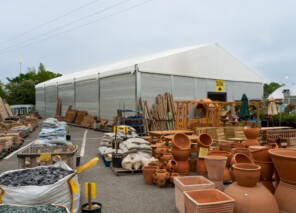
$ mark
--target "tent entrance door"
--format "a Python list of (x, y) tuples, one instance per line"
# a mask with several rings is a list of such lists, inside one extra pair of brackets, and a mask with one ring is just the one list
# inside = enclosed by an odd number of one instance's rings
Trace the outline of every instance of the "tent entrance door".
[(221, 101), (225, 102), (226, 101), (226, 97), (227, 93), (213, 92), (208, 92), (208, 98), (212, 100), (213, 101)]

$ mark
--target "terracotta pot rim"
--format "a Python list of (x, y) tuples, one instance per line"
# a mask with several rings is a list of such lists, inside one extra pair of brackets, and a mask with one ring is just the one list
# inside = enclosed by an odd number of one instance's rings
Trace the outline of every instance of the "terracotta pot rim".
[(273, 164), (273, 162), (271, 161), (260, 161), (254, 160), (254, 163), (267, 164)]
[(231, 154), (229, 155), (233, 154), (231, 152), (223, 151), (209, 151), (209, 153), (215, 153), (220, 154), (218, 153), (223, 154), (223, 153), (226, 154)]
[[(213, 141), (212, 137), (208, 134), (207, 133), (203, 133), (199, 135), (198, 140), (198, 145), (200, 145), (200, 146), (208, 148), (209, 147), (212, 145)], [(203, 135), (207, 135), (207, 136), (211, 138), (209, 139), (211, 139), (209, 144), (205, 144), (200, 141), (200, 137)]]
[(174, 148), (172, 146), (172, 150), (179, 151), (187, 151), (192, 149), (190, 148), (186, 149), (188, 148), (184, 149)]
[(236, 159), (236, 156), (240, 155), (244, 155), (242, 156), (246, 158), (246, 159), (250, 160), (250, 164), (254, 164), (255, 163), (251, 160), (253, 159), (249, 159), (251, 158), (247, 155), (243, 153), (235, 153), (233, 156), (234, 159)]
[[(189, 148), (190, 150), (191, 146), (191, 141), (187, 135), (183, 133), (176, 133), (173, 137), (172, 142), (171, 140), (172, 144), (173, 149), (174, 148), (181, 149), (185, 149)], [(177, 140), (175, 140), (175, 137), (179, 136), (180, 134), (181, 136), (186, 138), (184, 145), (183, 143), (176, 143)]]
[(216, 155), (206, 155), (204, 158), (212, 160), (227, 160), (228, 158), (226, 156)]
[[(273, 157), (280, 157), (288, 159), (292, 159), (296, 160), (296, 148), (295, 150), (291, 149), (271, 149), (268, 151), (272, 156)], [(291, 152), (295, 153), (295, 156), (287, 155), (286, 154), (287, 152)]]
[(254, 171), (261, 170), (261, 166), (255, 164), (247, 163), (236, 163), (238, 164), (234, 164), (231, 166), (235, 169), (241, 170), (244, 171)]

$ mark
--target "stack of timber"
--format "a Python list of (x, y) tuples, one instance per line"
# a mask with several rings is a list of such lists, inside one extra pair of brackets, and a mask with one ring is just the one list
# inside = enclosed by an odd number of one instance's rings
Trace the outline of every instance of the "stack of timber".
[(171, 94), (169, 93), (165, 93), (165, 97), (159, 94), (156, 98), (156, 104), (153, 104), (151, 110), (149, 110), (148, 101), (140, 99), (140, 105), (143, 112), (144, 120), (144, 124), (145, 132), (152, 131), (174, 130), (175, 118), (176, 113), (173, 98)]
[(87, 111), (77, 111), (76, 117), (74, 121), (75, 124), (77, 125), (81, 125), (82, 122), (84, 118), (87, 114)]
[(89, 115), (85, 115), (81, 123), (81, 126), (84, 127), (89, 128), (93, 128), (94, 126), (95, 121), (96, 123), (96, 116)]
[(64, 121), (68, 123), (73, 123), (76, 117), (77, 111), (75, 110), (68, 109), (66, 113)]
[(62, 102), (60, 98), (57, 100), (56, 112), (55, 117), (60, 117), (61, 113), (61, 110)]

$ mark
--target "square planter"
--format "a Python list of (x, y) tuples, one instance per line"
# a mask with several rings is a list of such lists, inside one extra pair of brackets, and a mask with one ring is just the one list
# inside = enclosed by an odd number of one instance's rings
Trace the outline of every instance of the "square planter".
[(180, 177), (174, 178), (175, 190), (175, 201), (177, 210), (181, 213), (185, 213), (186, 212), (185, 207), (185, 203), (184, 196), (183, 192), (188, 191), (196, 190), (209, 189), (215, 189), (215, 184), (202, 176), (188, 176), (186, 177)]
[(235, 200), (233, 199), (229, 196), (219, 190), (215, 189), (206, 189), (202, 190), (188, 191), (184, 192), (186, 209), (187, 213), (209, 212), (214, 213), (226, 213), (233, 212), (234, 210)]

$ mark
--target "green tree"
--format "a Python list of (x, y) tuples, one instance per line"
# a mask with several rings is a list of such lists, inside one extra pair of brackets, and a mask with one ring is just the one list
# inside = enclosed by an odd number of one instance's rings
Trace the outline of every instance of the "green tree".
[[(28, 68), (28, 69), (27, 73), (22, 73), (17, 76), (13, 78), (8, 78), (6, 79), (10, 82), (9, 83), (5, 85), (6, 90), (7, 94), (6, 98), (9, 104), (35, 104), (35, 85), (51, 79), (57, 77), (61, 76), (61, 74), (57, 73), (57, 74), (50, 71), (47, 71), (45, 67), (41, 62), (37, 70), (37, 72), (35, 68)], [(1, 94), (1, 87), (0, 89), (0, 96)]]
[(266, 98), (273, 92), (280, 87), (284, 86), (284, 84), (279, 84), (275, 82), (272, 82), (268, 84), (264, 84), (264, 98)]

